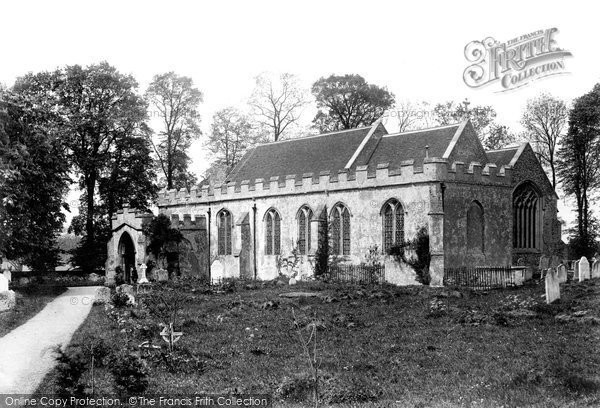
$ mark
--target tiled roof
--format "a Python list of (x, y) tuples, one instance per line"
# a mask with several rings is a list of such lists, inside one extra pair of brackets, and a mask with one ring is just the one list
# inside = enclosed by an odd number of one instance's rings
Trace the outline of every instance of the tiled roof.
[(426, 156), (426, 145), (428, 152), (428, 157), (442, 157), (460, 125), (454, 125), (389, 135), (384, 136), (381, 140), (369, 162), (369, 166), (375, 166), (381, 163), (389, 163), (390, 168), (395, 168), (399, 167), (401, 162), (412, 159), (415, 161), (415, 165), (420, 166)]
[(236, 167), (227, 178), (227, 182), (240, 182), (248, 179), (252, 185), (256, 179), (261, 178), (267, 181), (274, 176), (285, 176), (295, 174), (298, 180), (304, 173), (312, 173), (316, 176), (323, 171), (329, 171), (335, 174), (349, 164), (351, 173), (357, 166), (367, 164), (372, 171), (381, 163), (389, 163), (389, 168), (398, 168), (402, 161), (413, 159), (418, 167), (426, 156), (426, 145), (429, 157), (443, 157), (461, 125), (456, 124), (446, 126), (388, 135), (381, 124), (372, 132), (368, 143), (361, 144), (373, 127), (367, 127), (264, 144), (249, 150)]
[(305, 173), (313, 173), (318, 176), (319, 172), (324, 171), (336, 172), (343, 169), (370, 130), (371, 126), (350, 130), (269, 143), (258, 146), (248, 151), (226, 180), (238, 182), (248, 180), (253, 184), (256, 178), (262, 178), (268, 181), (271, 176), (283, 176), (295, 174), (300, 178)]
[(485, 151), (488, 158), (488, 162), (496, 164), (500, 169), (500, 166), (508, 165), (514, 157), (519, 147), (514, 147), (503, 149), (497, 150)]

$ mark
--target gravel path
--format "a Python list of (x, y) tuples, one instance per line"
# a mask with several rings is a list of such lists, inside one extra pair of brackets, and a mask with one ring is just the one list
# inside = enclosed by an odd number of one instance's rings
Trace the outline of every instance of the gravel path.
[(83, 322), (91, 309), (95, 292), (98, 287), (78, 287), (70, 288), (51, 302), (38, 314), (0, 339), (0, 393), (9, 393), (30, 394), (34, 392), (46, 374), (54, 367), (55, 363), (52, 348), (59, 344), (66, 346), (70, 341), (74, 333)]

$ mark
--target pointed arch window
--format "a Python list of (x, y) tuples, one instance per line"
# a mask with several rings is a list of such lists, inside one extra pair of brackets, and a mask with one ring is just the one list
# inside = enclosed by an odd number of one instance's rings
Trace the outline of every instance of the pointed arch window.
[(482, 205), (476, 201), (472, 201), (467, 211), (467, 246), (468, 250), (473, 251), (484, 252), (485, 248), (485, 228), (484, 211)]
[(346, 206), (338, 202), (333, 208), (331, 214), (331, 238), (332, 240), (331, 247), (333, 255), (350, 255), (350, 247), (351, 243), (350, 230), (350, 214)]
[(384, 252), (387, 253), (392, 246), (397, 245), (401, 245), (404, 241), (404, 210), (400, 202), (395, 199), (389, 199), (384, 205), (381, 211), (383, 226), (383, 240), (382, 238)]
[(281, 253), (280, 239), (281, 231), (281, 218), (278, 212), (274, 208), (270, 208), (265, 215), (265, 255), (280, 255)]
[(299, 253), (303, 255), (309, 254), (311, 247), (311, 221), (313, 213), (311, 209), (307, 206), (302, 206), (298, 213), (298, 241), (297, 241)]
[(527, 182), (520, 185), (513, 194), (513, 247), (516, 249), (522, 249), (526, 250), (539, 249), (541, 246), (541, 225), (540, 221), (541, 217), (541, 202), (540, 195), (532, 183)]
[(218, 240), (218, 255), (232, 255), (232, 217), (230, 212), (224, 209), (217, 214), (217, 218)]

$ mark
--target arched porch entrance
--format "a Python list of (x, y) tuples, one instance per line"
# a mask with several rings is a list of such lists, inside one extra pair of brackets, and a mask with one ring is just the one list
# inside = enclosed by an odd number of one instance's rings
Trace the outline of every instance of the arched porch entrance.
[(118, 256), (119, 254), (118, 264), (121, 268), (123, 273), (123, 278), (126, 283), (130, 283), (134, 282), (137, 277), (132, 275), (136, 274), (135, 272), (135, 257), (136, 253), (135, 248), (133, 241), (131, 237), (128, 232), (123, 232), (120, 238), (118, 248)]

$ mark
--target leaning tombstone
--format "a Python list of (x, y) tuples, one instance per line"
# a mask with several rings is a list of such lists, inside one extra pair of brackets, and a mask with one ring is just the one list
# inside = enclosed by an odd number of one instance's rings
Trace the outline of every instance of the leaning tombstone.
[(558, 265), (557, 270), (559, 283), (565, 283), (567, 280), (567, 267), (563, 264), (562, 263)]
[(579, 264), (579, 268), (578, 276), (579, 282), (590, 279), (590, 274), (589, 263), (586, 257), (585, 256), (580, 259)]
[(14, 308), (16, 304), (16, 296), (14, 291), (10, 290), (8, 286), (8, 280), (2, 273), (0, 276), (0, 312), (2, 312)]
[(559, 299), (560, 299), (560, 291), (559, 280), (557, 274), (557, 270), (553, 268), (548, 270), (545, 280), (546, 303), (550, 304)]

